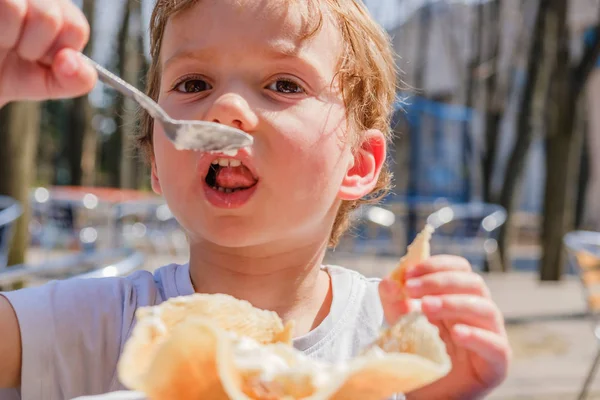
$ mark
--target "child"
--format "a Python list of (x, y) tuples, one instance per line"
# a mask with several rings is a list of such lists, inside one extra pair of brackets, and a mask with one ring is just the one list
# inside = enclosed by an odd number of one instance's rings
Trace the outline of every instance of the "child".
[[(390, 281), (367, 279), (345, 268), (321, 265), (327, 246), (334, 246), (348, 224), (348, 214), (368, 197), (384, 195), (390, 179), (384, 164), (396, 78), (393, 55), (387, 38), (358, 0), (158, 0), (151, 19), (152, 59), (147, 90), (173, 118), (208, 120), (236, 127), (254, 136), (255, 146), (234, 156), (175, 150), (159, 126), (146, 117), (139, 143), (149, 156), (152, 167), (152, 188), (163, 196), (190, 238), (190, 263), (164, 266), (153, 274), (141, 271), (128, 277), (93, 280), (69, 280), (0, 295), (0, 387), (20, 387), (22, 399), (65, 399), (123, 389), (115, 374), (118, 357), (134, 323), (135, 309), (194, 292), (231, 294), (261, 308), (276, 311), (285, 320), (296, 320), (295, 346), (311, 356), (332, 361), (345, 360), (375, 338), (385, 320), (391, 324), (413, 304), (399, 299), (398, 287)], [(440, 255), (408, 271), (407, 287), (412, 298), (421, 299), (423, 312), (439, 327), (454, 366), (449, 375), (434, 384), (406, 395), (409, 399), (470, 399), (483, 397), (505, 378), (510, 352), (502, 317), (483, 281), (463, 259)], [(38, 100), (76, 96), (88, 92), (95, 83), (95, 72), (76, 55), (87, 40), (88, 26), (78, 9), (66, 0), (0, 0), (0, 106), (14, 100)]]

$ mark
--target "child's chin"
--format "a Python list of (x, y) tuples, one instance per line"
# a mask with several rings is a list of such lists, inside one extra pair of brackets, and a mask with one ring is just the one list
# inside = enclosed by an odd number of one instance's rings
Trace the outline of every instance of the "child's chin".
[(255, 231), (246, 230), (234, 227), (233, 229), (218, 229), (218, 232), (212, 232), (206, 235), (206, 239), (218, 246), (229, 248), (240, 248), (256, 246), (263, 244), (265, 242), (265, 238), (258, 236)]

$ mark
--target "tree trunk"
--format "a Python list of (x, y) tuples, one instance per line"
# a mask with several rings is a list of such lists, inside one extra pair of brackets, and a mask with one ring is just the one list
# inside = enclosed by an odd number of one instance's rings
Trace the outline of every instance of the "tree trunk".
[(500, 31), (501, 25), (500, 0), (495, 0), (490, 5), (490, 15), (487, 19), (488, 27), (487, 31), (490, 38), (488, 42), (491, 48), (488, 57), (488, 68), (492, 69), (487, 75), (485, 79), (486, 111), (483, 123), (483, 130), (485, 137), (485, 149), (482, 158), (482, 196), (484, 202), (496, 202), (495, 196), (492, 192), (492, 182), (497, 153), (497, 147), (501, 124), (504, 113), (504, 101), (502, 101), (499, 87), (500, 83), (499, 75), (500, 65)]
[[(120, 93), (115, 93), (114, 109), (116, 129), (109, 139), (107, 145), (106, 160), (106, 166), (108, 173), (110, 186), (115, 187), (121, 187), (121, 175), (122, 142), (123, 132), (125, 129), (125, 97)], [(126, 3), (123, 8), (123, 16), (117, 36), (117, 53), (116, 51), (117, 71), (118, 75), (125, 78), (125, 66), (128, 53), (127, 45), (130, 28), (130, 15), (131, 7)]]
[[(139, 185), (140, 163), (134, 140), (136, 131), (138, 127), (138, 104), (117, 93), (115, 103), (117, 128), (108, 142), (107, 166), (112, 186), (116, 187), (136, 189)], [(143, 30), (141, 26), (141, 9), (139, 1), (128, 1), (125, 5), (123, 11), (123, 21), (118, 34), (117, 55), (118, 65), (117, 69), (119, 76), (139, 87), (144, 76), (143, 72), (145, 68), (143, 48)]]
[[(479, 4), (476, 8), (476, 21), (473, 25), (471, 35), (472, 46), (474, 51), (468, 64), (465, 86), (465, 108), (469, 110), (473, 109), (477, 103), (479, 92), (479, 86), (478, 71), (481, 64), (484, 41), (482, 37), (484, 33), (485, 17), (484, 13), (486, 4)], [(473, 151), (471, 131), (472, 121), (469, 118), (462, 123), (462, 134), (464, 142), (463, 149), (463, 159), (462, 161), (465, 166), (465, 173), (464, 180), (466, 184), (464, 197), (468, 201), (472, 195), (472, 189), (473, 177), (477, 172), (474, 173), (468, 166), (472, 165), (472, 153)], [(487, 264), (483, 269), (487, 271)]]
[(493, 106), (487, 109), (487, 111), (484, 122), (485, 126), (484, 128), (486, 144), (485, 150), (482, 161), (482, 171), (483, 175), (482, 180), (482, 196), (484, 202), (493, 203), (497, 202), (497, 194), (494, 193), (492, 189), (492, 182), (495, 164), (498, 150), (497, 147), (504, 111), (498, 108), (492, 108)]
[(25, 255), (29, 240), (28, 227), (30, 215), (29, 198), (30, 187), (35, 177), (35, 160), (40, 120), (40, 108), (38, 103), (27, 102), (11, 103), (0, 109), (0, 193), (14, 198), (22, 205), (24, 213), (16, 224), (8, 258), (8, 266), (25, 262)]
[[(136, 161), (137, 159), (136, 168), (136, 188), (141, 190), (145, 188), (149, 189), (150, 179), (150, 169), (149, 165), (144, 158), (144, 155), (136, 147)], [(139, 52), (140, 66), (138, 83), (139, 81), (142, 86), (146, 80), (147, 73), (149, 68), (149, 64), (144, 52), (144, 33), (142, 30), (138, 38), (140, 53)], [(140, 125), (139, 116), (138, 116), (136, 129), (140, 129)]]
[[(589, 187), (592, 183), (593, 171), (592, 155), (593, 155), (595, 141), (589, 137), (595, 133), (591, 129), (593, 115), (586, 100), (586, 106), (584, 106), (584, 100), (579, 100), (582, 102), (581, 107), (582, 112), (578, 114), (575, 129), (581, 129), (584, 136), (582, 147), (582, 153), (580, 169), (579, 185), (577, 199), (575, 226), (576, 229), (585, 229), (585, 219), (589, 205), (586, 203)], [(587, 48), (577, 68), (572, 71), (572, 79), (574, 83), (576, 94), (584, 99), (583, 95), (594, 89), (588, 89), (592, 75), (592, 71), (596, 68), (598, 57), (600, 53), (600, 14), (599, 17), (599, 22), (595, 29), (595, 41)]]
[(83, 96), (72, 100), (69, 112), (69, 123), (66, 151), (69, 162), (70, 185), (89, 185), (93, 183), (93, 171), (90, 171), (91, 167), (95, 166), (95, 152), (91, 146), (94, 144), (90, 139), (92, 130), (90, 124), (90, 116), (91, 112), (89, 106), (87, 96)]
[[(414, 85), (418, 94), (422, 96), (426, 95), (426, 91), (425, 84), (427, 64), (429, 59), (430, 36), (429, 32), (431, 25), (431, 5), (427, 4), (420, 9), (419, 16), (418, 34), (417, 38), (418, 42), (417, 48), (416, 63), (417, 68), (414, 77)], [(414, 202), (408, 201), (407, 205), (406, 229), (408, 241), (412, 241), (417, 231), (418, 215)], [(411, 154), (410, 169), (408, 173), (407, 192), (409, 196), (421, 196), (418, 192), (418, 176), (415, 159), (416, 155)], [(414, 148), (418, 135), (418, 128), (409, 125), (410, 145)]]
[(588, 137), (588, 121), (587, 117), (588, 113), (588, 108), (584, 106), (584, 100), (580, 100), (580, 110), (576, 116), (577, 118), (574, 129), (581, 130), (581, 135), (583, 135), (581, 149), (581, 158), (579, 164), (579, 183), (577, 191), (576, 204), (575, 229), (583, 229), (585, 215), (586, 213), (586, 198), (588, 194), (588, 190), (589, 186), (591, 169), (590, 162), (590, 145)]
[(36, 161), (36, 176), (35, 180), (37, 185), (44, 186), (52, 185), (57, 179), (57, 170), (59, 169), (57, 161), (59, 154), (58, 146), (62, 132), (65, 132), (64, 107), (64, 101), (59, 100), (57, 101), (49, 101), (40, 104), (40, 131), (37, 148)]
[(529, 149), (535, 133), (535, 123), (541, 122), (540, 114), (543, 113), (543, 103), (546, 97), (551, 74), (552, 58), (555, 54), (550, 47), (550, 43), (546, 40), (546, 31), (550, 28), (546, 16), (550, 0), (541, 0), (539, 6), (533, 31), (528, 60), (528, 65), (525, 84), (518, 115), (516, 131), (516, 140), (507, 165), (500, 197), (500, 203), (507, 211), (507, 221), (501, 228), (499, 236), (499, 250), (501, 255), (504, 271), (510, 270), (512, 263), (512, 259), (510, 255), (510, 240), (514, 210), (518, 199), (518, 186), (521, 180)]
[[(574, 130), (574, 115), (577, 111), (576, 100), (571, 105), (566, 104), (558, 97), (555, 106), (550, 108), (550, 112), (554, 114), (553, 123), (548, 128), (548, 137), (546, 141), (546, 172), (547, 176), (545, 188), (542, 237), (543, 250), (539, 276), (542, 281), (559, 280), (562, 274), (564, 261), (562, 241), (564, 234), (574, 225), (575, 210), (580, 156), (583, 137), (582, 133)], [(568, 79), (566, 84), (556, 81), (555, 85), (561, 87), (552, 93), (557, 94), (564, 90), (568, 90)], [(563, 92), (567, 98), (571, 98), (568, 92)], [(556, 77), (557, 81), (565, 78), (563, 77)]]
[(547, 154), (546, 161), (546, 181), (544, 199), (544, 215), (542, 237), (543, 254), (540, 269), (540, 279), (544, 281), (561, 279), (564, 263), (564, 255), (562, 243), (563, 236), (574, 226), (576, 208), (577, 186), (579, 182), (579, 173), (581, 150), (583, 142), (583, 129), (574, 129), (578, 111), (581, 111), (580, 103), (586, 83), (600, 53), (600, 23), (596, 29), (595, 43), (587, 49), (579, 65), (571, 71), (570, 64), (570, 54), (566, 12), (567, 8), (567, 0), (553, 0), (548, 12), (549, 16), (555, 24), (555, 29), (549, 33), (549, 40), (555, 41), (555, 69), (549, 96), (551, 100), (548, 115), (549, 120), (546, 147)]
[(418, 28), (419, 32), (418, 37), (418, 45), (417, 47), (418, 51), (416, 59), (417, 70), (414, 79), (414, 84), (417, 91), (421, 91), (422, 94), (425, 94), (425, 74), (429, 57), (430, 35), (429, 33), (431, 25), (431, 5), (428, 4), (423, 6), (419, 12), (419, 23)]
[[(91, 123), (92, 112), (87, 95), (72, 99), (69, 114), (69, 124), (66, 141), (66, 156), (69, 162), (70, 185), (94, 185), (95, 179), (97, 140), (96, 134), (92, 128)], [(94, 13), (94, 0), (83, 0), (83, 11), (93, 29)], [(91, 55), (92, 48), (92, 40), (91, 37), (83, 52), (87, 55)]]
[[(121, 144), (120, 171), (120, 184), (121, 188), (135, 189), (137, 185), (138, 158), (136, 157), (135, 144), (135, 135), (138, 124), (138, 107), (136, 103), (130, 99), (125, 99), (123, 112)], [(141, 9), (139, 1), (128, 1), (130, 23), (135, 33), (127, 35), (124, 42), (126, 50), (124, 60), (122, 60), (123, 70), (123, 76), (126, 81), (140, 84), (140, 71), (142, 67), (143, 48), (140, 47), (140, 37), (142, 33), (141, 22)]]

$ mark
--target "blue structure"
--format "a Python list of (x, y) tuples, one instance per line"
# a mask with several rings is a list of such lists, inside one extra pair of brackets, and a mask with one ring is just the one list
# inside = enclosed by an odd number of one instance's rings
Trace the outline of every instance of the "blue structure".
[[(593, 46), (594, 42), (596, 38), (595, 28), (593, 27), (592, 27), (587, 29), (584, 33), (584, 39), (583, 37), (585, 47), (587, 48), (588, 47)], [(600, 57), (599, 57), (596, 62), (596, 67), (600, 67)]]
[(398, 97), (394, 125), (403, 122), (403, 134), (409, 135), (410, 143), (408, 182), (406, 189), (385, 199), (386, 203), (403, 203), (406, 207), (406, 215), (403, 223), (407, 230), (407, 238), (411, 241), (422, 227), (424, 220), (423, 209), (429, 209), (432, 213), (437, 208), (435, 204), (442, 198), (447, 203), (465, 203), (471, 200), (472, 196), (471, 178), (469, 162), (473, 148), (470, 131), (474, 112), (464, 106), (447, 104), (420, 97), (413, 97), (405, 99)]
[(0, 270), (3, 270), (7, 265), (9, 246), (13, 234), (14, 222), (22, 215), (23, 210), (20, 204), (13, 198), (6, 196), (0, 196)]
[(470, 200), (472, 192), (469, 165), (472, 149), (470, 133), (471, 122), (473, 117), (473, 111), (462, 106), (446, 104), (419, 97), (414, 97), (407, 100), (397, 102), (397, 109), (402, 110), (399, 118), (406, 118), (411, 149), (410, 158), (409, 184), (405, 195), (409, 197), (417, 197), (434, 198), (443, 197), (452, 202), (465, 202)]

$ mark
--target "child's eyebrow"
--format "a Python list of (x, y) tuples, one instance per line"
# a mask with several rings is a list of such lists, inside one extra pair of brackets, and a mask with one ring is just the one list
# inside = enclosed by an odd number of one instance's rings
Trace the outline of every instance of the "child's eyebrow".
[[(258, 56), (277, 61), (284, 60), (289, 60), (301, 65), (313, 74), (319, 72), (318, 66), (301, 55), (300, 47), (287, 42), (277, 42), (262, 47), (252, 52)], [(183, 49), (176, 52), (165, 61), (163, 69), (166, 70), (173, 64), (183, 61), (204, 61), (217, 60), (222, 50), (218, 48), (199, 48), (197, 49)]]
[(292, 43), (280, 42), (275, 42), (264, 47), (260, 53), (265, 56), (276, 59), (289, 58), (299, 58), (301, 46), (295, 45), (290, 44)]
[(169, 66), (174, 63), (187, 60), (196, 61), (204, 61), (209, 60), (214, 58), (217, 54), (216, 50), (206, 49), (199, 49), (195, 50), (182, 50), (178, 51), (164, 62), (164, 69), (168, 69)]

